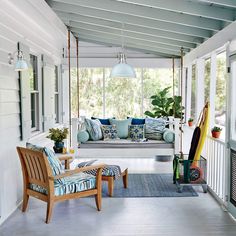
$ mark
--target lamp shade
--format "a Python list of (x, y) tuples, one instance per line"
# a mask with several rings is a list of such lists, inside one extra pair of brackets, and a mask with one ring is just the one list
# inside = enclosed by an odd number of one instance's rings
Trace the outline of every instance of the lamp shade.
[(15, 71), (24, 71), (28, 69), (28, 67), (26, 61), (22, 58), (17, 58), (17, 60), (15, 66)]
[(133, 68), (133, 67), (126, 63), (126, 58), (124, 53), (118, 53), (119, 63), (115, 65), (112, 69), (110, 76), (111, 78), (120, 77), (132, 78), (136, 78), (136, 74), (134, 69)]
[(120, 77), (135, 78), (136, 76), (136, 74), (133, 68), (129, 65), (125, 63), (120, 63), (116, 65), (112, 68), (112, 70), (110, 76), (112, 78), (116, 77)]

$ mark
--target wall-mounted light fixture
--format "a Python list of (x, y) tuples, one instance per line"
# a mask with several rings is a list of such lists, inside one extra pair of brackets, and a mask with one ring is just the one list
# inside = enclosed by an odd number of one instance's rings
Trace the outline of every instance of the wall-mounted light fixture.
[(9, 53), (8, 56), (8, 60), (9, 58), (8, 62), (9, 64), (13, 64), (14, 62), (14, 56), (16, 55), (15, 71), (24, 71), (28, 69), (28, 66), (26, 62), (23, 57), (23, 52), (21, 50), (17, 50), (17, 51), (13, 53)]

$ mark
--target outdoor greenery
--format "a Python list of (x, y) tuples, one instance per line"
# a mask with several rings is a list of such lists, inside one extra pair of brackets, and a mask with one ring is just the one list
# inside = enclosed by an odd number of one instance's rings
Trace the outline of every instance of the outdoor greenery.
[(158, 117), (164, 117), (173, 116), (177, 118), (181, 118), (183, 115), (183, 111), (184, 107), (181, 105), (182, 99), (182, 97), (180, 96), (176, 96), (172, 97), (168, 96), (170, 88), (172, 87), (168, 87), (160, 91), (156, 94), (151, 96), (150, 98), (152, 101), (151, 103), (153, 107), (152, 108), (152, 112), (150, 111), (145, 111), (145, 115), (155, 118)]
[(49, 135), (46, 137), (52, 140), (57, 143), (57, 142), (61, 142), (65, 139), (67, 138), (68, 132), (68, 128), (59, 129), (57, 128), (53, 128), (49, 129)]
[[(172, 87), (168, 92), (169, 96), (173, 96), (173, 90), (172, 69), (143, 69), (137, 68), (136, 70), (137, 78), (109, 78), (110, 74), (111, 68), (81, 68), (79, 72), (80, 81), (79, 85), (80, 101), (80, 114), (89, 117), (93, 116), (98, 117), (115, 117), (118, 119), (122, 119), (128, 116), (143, 117), (145, 110), (150, 110), (152, 106), (150, 98), (151, 95), (156, 94), (163, 89), (167, 87)], [(76, 68), (73, 68), (71, 73), (72, 81), (72, 86), (71, 90), (72, 94), (72, 117), (77, 117), (77, 109), (78, 105), (77, 92)], [(175, 69), (175, 94), (178, 94), (179, 70)]]
[(206, 60), (205, 61), (205, 69), (204, 84), (204, 101), (206, 104), (207, 100), (209, 103), (210, 95), (210, 75), (211, 65), (211, 61), (212, 60), (208, 59)]

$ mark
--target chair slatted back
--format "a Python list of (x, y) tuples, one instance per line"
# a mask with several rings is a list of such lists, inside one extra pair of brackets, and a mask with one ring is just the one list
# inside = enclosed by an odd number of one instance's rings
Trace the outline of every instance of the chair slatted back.
[(47, 189), (49, 185), (49, 181), (48, 176), (51, 175), (51, 172), (47, 158), (42, 152), (36, 151), (26, 148), (21, 147), (17, 147), (18, 154), (20, 159), (25, 183), (31, 183), (39, 185)]

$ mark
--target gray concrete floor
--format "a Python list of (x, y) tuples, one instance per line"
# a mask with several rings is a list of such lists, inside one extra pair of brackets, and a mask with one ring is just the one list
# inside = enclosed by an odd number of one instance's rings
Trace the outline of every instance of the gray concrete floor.
[[(201, 188), (196, 189), (200, 197), (175, 198), (103, 198), (103, 204), (101, 213), (96, 210), (94, 198), (88, 198), (72, 200), (55, 204), (51, 223), (48, 225), (44, 223), (46, 211), (46, 204), (36, 199), (30, 198), (29, 207), (27, 213), (22, 213), (18, 208), (14, 213), (0, 228), (0, 236), (22, 236), (30, 235), (39, 236), (43, 235), (52, 236), (109, 236), (150, 236), (164, 236), (168, 235), (173, 236), (185, 235), (198, 236), (207, 236), (211, 235), (218, 236), (236, 236), (236, 222), (225, 212), (222, 209), (210, 194), (203, 194)], [(130, 172), (151, 173), (170, 173), (171, 169), (171, 162), (156, 162), (152, 159), (127, 159), (121, 161), (129, 167)], [(116, 160), (117, 164), (122, 160)]]

